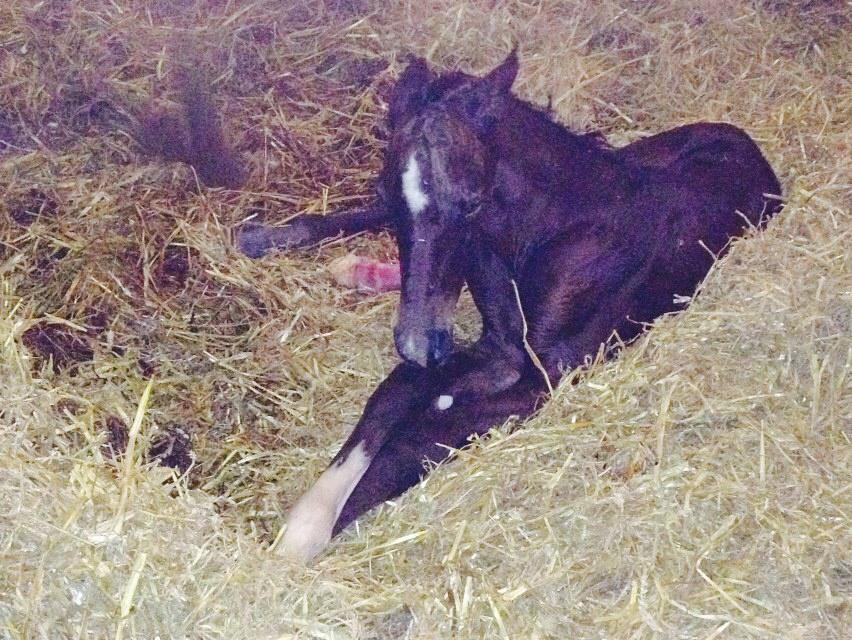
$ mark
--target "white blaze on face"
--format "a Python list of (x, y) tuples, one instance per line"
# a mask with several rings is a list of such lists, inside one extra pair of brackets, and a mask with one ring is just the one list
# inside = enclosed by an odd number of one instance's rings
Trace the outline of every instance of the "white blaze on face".
[(320, 477), (311, 489), (300, 498), (290, 511), (287, 528), (282, 540), (281, 553), (305, 563), (322, 551), (330, 541), (333, 528), (347, 500), (369, 466), (371, 459), (366, 453), (363, 442), (360, 442), (343, 461), (328, 468)]
[(413, 215), (417, 215), (423, 211), (429, 203), (428, 195), (423, 191), (420, 168), (413, 152), (408, 159), (405, 170), (402, 175), (402, 191), (409, 209)]

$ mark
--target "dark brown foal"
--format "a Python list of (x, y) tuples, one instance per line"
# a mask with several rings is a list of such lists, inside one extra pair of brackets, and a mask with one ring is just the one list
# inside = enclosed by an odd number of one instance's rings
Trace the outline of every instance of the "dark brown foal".
[[(311, 244), (329, 236), (387, 227), (396, 231), (402, 279), (399, 319), (394, 333), (397, 350), (405, 361), (374, 392), (355, 431), (313, 488), (293, 507), (282, 547), (305, 561), (320, 551), (334, 534), (371, 507), (408, 489), (425, 473), (423, 461), (440, 462), (455, 448), (514, 415), (527, 417), (564, 372), (580, 365), (615, 335), (628, 342), (659, 315), (680, 309), (733, 238), (765, 221), (780, 208), (780, 184), (754, 142), (742, 131), (728, 124), (701, 123), (683, 126), (619, 149), (608, 148), (599, 135), (575, 135), (539, 110), (513, 96), (510, 90), (519, 66), (514, 53), (483, 79), (460, 73), (434, 75), (421, 60), (411, 64), (400, 79), (390, 105), (391, 135), (373, 206), (337, 215), (302, 217), (283, 228), (254, 227), (240, 235), (240, 248), (255, 257), (274, 247), (291, 248)], [(469, 348), (455, 348), (452, 334), (453, 308), (466, 282), (484, 322), (481, 338)]]

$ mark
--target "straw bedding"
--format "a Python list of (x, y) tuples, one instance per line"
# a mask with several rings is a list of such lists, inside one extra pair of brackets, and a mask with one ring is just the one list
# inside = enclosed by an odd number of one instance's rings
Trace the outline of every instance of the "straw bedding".
[[(852, 627), (850, 492), (852, 404), (852, 305), (850, 11), (845, 1), (489, 2), (166, 2), (10, 1), (0, 8), (0, 636), (7, 638), (844, 638)], [(783, 180), (787, 206), (766, 230), (740, 243), (717, 265), (687, 312), (662, 319), (616, 361), (596, 363), (558, 388), (551, 403), (524, 426), (505, 424), (436, 471), (422, 486), (364, 518), (309, 569), (293, 566), (273, 552), (288, 507), (320, 472), (359, 414), (368, 394), (396, 362), (391, 343), (395, 294), (370, 297), (334, 286), (326, 265), (351, 250), (385, 260), (395, 255), (390, 238), (340, 240), (313, 251), (249, 261), (233, 251), (232, 230), (247, 219), (281, 221), (298, 212), (321, 212), (363, 200), (381, 160), (385, 99), (409, 52), (424, 56), (437, 66), (483, 72), (501, 59), (518, 41), (523, 64), (516, 90), (578, 131), (598, 129), (615, 145), (693, 120), (729, 120), (752, 133)], [(181, 139), (180, 84), (193, 71), (206, 81), (236, 161), (245, 181), (239, 190), (208, 188), (186, 164), (158, 159), (132, 135), (144, 118), (157, 113), (167, 141)], [(460, 319), (462, 336), (476, 336), (476, 316), (466, 300)]]

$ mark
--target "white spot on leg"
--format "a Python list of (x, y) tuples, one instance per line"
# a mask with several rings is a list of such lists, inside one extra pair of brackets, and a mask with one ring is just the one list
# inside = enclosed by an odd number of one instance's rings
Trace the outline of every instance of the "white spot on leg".
[(282, 540), (281, 549), (282, 554), (306, 563), (323, 550), (330, 541), (333, 527), (350, 495), (370, 465), (371, 458), (366, 454), (363, 441), (350, 451), (343, 461), (328, 468), (320, 477), (310, 490), (299, 499), (290, 511), (287, 528)]
[(437, 409), (443, 411), (448, 409), (452, 406), (454, 401), (454, 397), (450, 395), (440, 395), (436, 401), (435, 405)]
[(402, 175), (402, 191), (411, 214), (415, 216), (422, 212), (429, 203), (429, 199), (422, 186), (420, 167), (413, 152), (408, 159), (405, 170)]

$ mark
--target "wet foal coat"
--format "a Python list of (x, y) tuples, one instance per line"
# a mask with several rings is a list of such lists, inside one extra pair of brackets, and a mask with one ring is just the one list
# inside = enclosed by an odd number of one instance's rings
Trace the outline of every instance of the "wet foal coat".
[[(424, 461), (440, 462), (454, 449), (512, 416), (527, 417), (564, 372), (580, 365), (614, 337), (628, 342), (659, 315), (680, 309), (675, 296), (691, 296), (718, 256), (749, 226), (760, 226), (778, 209), (780, 188), (774, 173), (752, 140), (743, 131), (726, 124), (701, 123), (680, 127), (618, 149), (609, 148), (600, 137), (574, 134), (534, 107), (512, 96), (510, 89), (518, 67), (514, 53), (483, 79), (459, 73), (434, 75), (421, 60), (412, 63), (398, 82), (389, 109), (391, 135), (373, 206), (329, 216), (303, 216), (282, 228), (253, 227), (240, 236), (240, 247), (254, 257), (271, 248), (304, 246), (333, 235), (388, 227), (396, 232), (400, 253), (402, 280), (399, 320), (394, 331), (397, 349), (404, 360), (373, 393), (355, 430), (319, 481), (294, 505), (282, 544), (287, 552), (306, 561), (323, 549), (333, 535), (362, 513), (416, 484), (424, 473)], [(461, 349), (452, 343), (452, 315), (462, 284), (467, 283), (483, 321), (483, 334), (474, 345)], [(538, 362), (531, 360), (525, 339)]]

